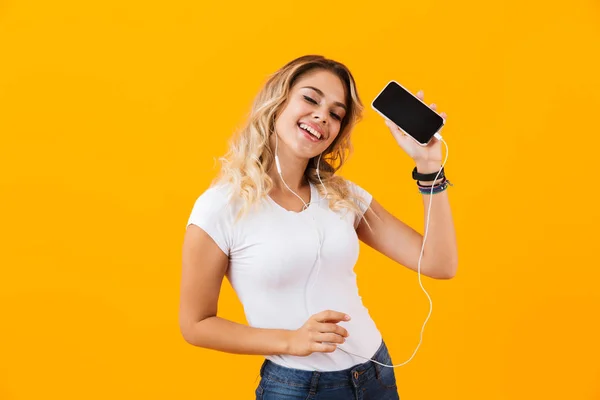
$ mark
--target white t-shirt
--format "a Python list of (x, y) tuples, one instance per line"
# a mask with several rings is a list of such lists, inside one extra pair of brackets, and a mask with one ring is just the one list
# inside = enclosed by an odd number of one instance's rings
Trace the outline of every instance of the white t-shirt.
[[(188, 222), (203, 229), (229, 258), (228, 278), (243, 306), (248, 323), (251, 327), (295, 330), (301, 327), (311, 315), (330, 309), (351, 315), (351, 321), (338, 323), (349, 331), (349, 337), (341, 347), (352, 353), (371, 358), (381, 344), (382, 337), (359, 295), (354, 267), (359, 255), (359, 242), (356, 231), (360, 218), (348, 210), (332, 211), (325, 200), (321, 199), (315, 186), (311, 184), (311, 201), (308, 208), (299, 213), (286, 210), (269, 197), (262, 200), (260, 205), (233, 224), (241, 203), (236, 200), (228, 201), (229, 187), (222, 184), (209, 188), (199, 196), (194, 205)], [(288, 355), (264, 356), (272, 361), (286, 367), (306, 370), (331, 371), (349, 368), (366, 360), (336, 349), (333, 353), (316, 353), (303, 357)], [(370, 205), (373, 196), (350, 181), (350, 188)], [(368, 207), (358, 202), (363, 214)]]

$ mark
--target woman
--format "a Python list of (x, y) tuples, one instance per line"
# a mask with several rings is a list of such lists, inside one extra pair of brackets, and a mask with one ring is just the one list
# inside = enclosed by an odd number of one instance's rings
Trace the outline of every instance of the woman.
[[(181, 332), (186, 341), (193, 345), (230, 353), (265, 355), (255, 396), (260, 399), (359, 399), (398, 399), (396, 381), (391, 359), (381, 335), (359, 296), (353, 268), (358, 257), (359, 239), (399, 263), (416, 271), (423, 239), (420, 234), (390, 214), (363, 188), (334, 174), (344, 164), (350, 150), (350, 134), (363, 109), (352, 74), (344, 65), (320, 56), (304, 56), (290, 62), (271, 76), (256, 98), (247, 124), (233, 141), (219, 177), (195, 202), (188, 223), (183, 246), (180, 316)], [(442, 190), (432, 195), (421, 189), (426, 207), (433, 200), (430, 226), (421, 264), (421, 274), (438, 279), (453, 277), (458, 266), (453, 224), (447, 193)], [(435, 140), (426, 147), (419, 146), (392, 124), (386, 122), (399, 144), (414, 160), (419, 174), (438, 173), (442, 158), (440, 142)], [(228, 278), (243, 305), (249, 326), (229, 321), (216, 316), (219, 291), (224, 275)], [(418, 182), (423, 186), (445, 182)]]

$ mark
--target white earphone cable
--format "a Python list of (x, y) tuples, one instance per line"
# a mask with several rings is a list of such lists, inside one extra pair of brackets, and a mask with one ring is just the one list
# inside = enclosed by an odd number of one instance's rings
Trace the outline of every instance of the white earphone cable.
[[(313, 269), (316, 263), (317, 269), (315, 278), (313, 279), (310, 287), (305, 289), (305, 293), (309, 293), (317, 280), (320, 268), (320, 257), (323, 240), (314, 216), (311, 213), (311, 220), (313, 221), (315, 229), (317, 233), (318, 246), (317, 249), (317, 257)], [(307, 209), (313, 201), (312, 196), (308, 204), (296, 193), (288, 186), (283, 177), (281, 167), (278, 156), (278, 135), (275, 134), (276, 145), (275, 150), (275, 157), (276, 167), (281, 180), (287, 189), (299, 198), (302, 203), (304, 204), (303, 211)], [(308, 304), (308, 296), (305, 294), (305, 310), (308, 318), (311, 316)], [(319, 155), (319, 159), (317, 165), (317, 174), (322, 185), (323, 184), (319, 173), (319, 166), (321, 155)], [(306, 285), (310, 282), (310, 275), (312, 275), (312, 268), (307, 280)], [(327, 194), (326, 187), (325, 190)]]
[[(420, 339), (418, 344), (410, 358), (401, 364), (391, 365), (384, 364), (370, 358), (355, 354), (344, 349), (339, 344), (336, 348), (341, 350), (348, 354), (367, 360), (371, 361), (382, 366), (393, 368), (405, 365), (412, 360), (419, 348), (422, 342), (425, 326), (431, 316), (432, 310), (432, 301), (430, 296), (423, 286), (421, 278), (421, 263), (425, 244), (428, 232), (431, 208), (433, 202), (431, 198), (429, 203), (422, 245), (418, 262), (418, 279), (420, 286), (428, 298), (430, 305), (429, 312), (423, 324), (420, 334)], [(316, 275), (312, 282), (312, 285), (305, 291), (305, 306), (308, 317), (310, 314), (308, 304), (308, 296), (315, 284), (318, 276), (320, 265), (320, 254), (323, 241), (313, 216), (312, 218), (317, 232), (319, 243), (317, 258), (316, 262), (317, 266), (317, 270)], [(278, 149), (278, 140), (276, 134), (276, 141), (275, 158), (277, 170), (280, 177), (286, 188), (298, 197), (304, 205), (303, 211), (308, 207), (313, 200), (311, 195), (311, 200), (308, 204), (296, 193), (288, 186), (283, 177), (277, 153)], [(443, 163), (434, 180), (437, 180), (447, 161), (449, 152), (447, 144), (439, 133), (435, 133), (435, 137), (445, 145), (446, 149), (446, 155)], [(321, 184), (325, 190), (327, 198), (328, 193), (321, 179), (319, 169), (321, 155), (319, 155), (317, 166), (317, 175)], [(433, 187), (432, 185), (430, 196), (433, 196)]]
[[(337, 348), (347, 353), (366, 360), (369, 360), (382, 366), (393, 368), (405, 365), (412, 360), (419, 348), (422, 342), (425, 326), (431, 316), (432, 310), (432, 301), (430, 296), (423, 286), (421, 278), (421, 262), (424, 250), (424, 248), (428, 231), (432, 201), (432, 198), (429, 203), (424, 235), (420, 255), (418, 262), (418, 280), (421, 288), (428, 298), (430, 305), (429, 312), (423, 324), (420, 334), (420, 339), (418, 344), (410, 358), (401, 364), (389, 365), (381, 363), (375, 360), (352, 353), (345, 350), (338, 345)], [(446, 147), (446, 156), (444, 161), (434, 180), (435, 181), (437, 180), (448, 158), (448, 145), (443, 139), (441, 135), (437, 134), (434, 136), (439, 140), (443, 142)], [(433, 196), (433, 186), (430, 195)]]

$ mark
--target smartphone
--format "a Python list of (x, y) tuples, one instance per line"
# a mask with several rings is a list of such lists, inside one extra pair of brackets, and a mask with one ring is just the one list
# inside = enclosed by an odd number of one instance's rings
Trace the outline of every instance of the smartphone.
[(445, 120), (421, 100), (394, 80), (391, 80), (371, 103), (371, 107), (381, 115), (394, 123), (404, 132), (416, 141), (420, 145), (425, 146), (429, 143), (436, 133), (444, 126)]

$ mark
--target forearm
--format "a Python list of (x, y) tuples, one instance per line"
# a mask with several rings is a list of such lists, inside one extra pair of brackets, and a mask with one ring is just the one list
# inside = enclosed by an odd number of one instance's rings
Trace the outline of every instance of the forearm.
[(236, 354), (261, 355), (272, 355), (287, 354), (289, 343), (288, 339), (291, 331), (279, 329), (264, 329), (251, 327), (214, 316), (205, 319), (192, 325), (184, 334), (185, 340), (189, 343), (196, 346)]
[[(424, 214), (424, 222), (427, 227), (427, 214), (431, 203), (429, 222), (422, 263), (422, 268), (427, 268), (432, 276), (437, 276), (441, 278), (452, 278), (456, 273), (458, 261), (457, 251), (456, 236), (448, 194), (448, 190), (433, 195), (423, 194)], [(433, 166), (417, 165), (417, 171), (425, 173), (434, 172), (440, 168), (439, 164)], [(433, 182), (420, 182), (430, 186)]]

